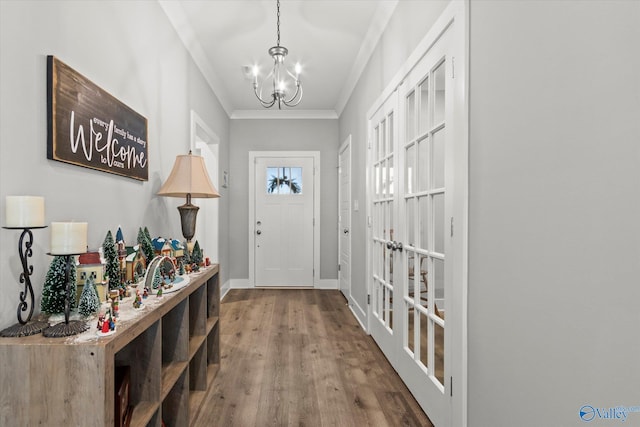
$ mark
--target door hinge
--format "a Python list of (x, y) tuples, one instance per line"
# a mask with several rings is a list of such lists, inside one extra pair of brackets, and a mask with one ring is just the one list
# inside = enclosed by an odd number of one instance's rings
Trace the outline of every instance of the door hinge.
[(454, 220), (452, 216), (450, 219), (451, 226), (450, 224), (450, 236), (453, 237), (454, 231)]
[(315, 277), (315, 269), (313, 269), (312, 272), (312, 277)]
[(372, 148), (371, 140), (369, 139), (368, 138), (367, 144), (367, 148), (370, 149)]
[(453, 394), (453, 384), (452, 377), (450, 377), (450, 395), (452, 398)]
[(314, 227), (315, 225), (315, 219), (314, 217), (312, 221), (313, 225)]
[(338, 271), (341, 271), (341, 264), (338, 264)]
[(451, 60), (451, 78), (454, 79), (455, 79), (455, 57), (452, 57)]
[(371, 296), (369, 293), (367, 296), (367, 304), (370, 305), (371, 303)]

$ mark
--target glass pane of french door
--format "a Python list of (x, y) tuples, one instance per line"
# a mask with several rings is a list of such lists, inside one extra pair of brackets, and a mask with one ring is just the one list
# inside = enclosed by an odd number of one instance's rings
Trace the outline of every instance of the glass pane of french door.
[(404, 139), (401, 143), (404, 155), (404, 193), (402, 198), (405, 226), (405, 250), (403, 299), (404, 305), (403, 339), (404, 347), (414, 361), (440, 389), (444, 391), (444, 339), (445, 323), (444, 302), (446, 297), (444, 282), (446, 256), (445, 251), (445, 231), (447, 225), (445, 219), (445, 148), (444, 61), (436, 64), (416, 86), (408, 89), (403, 101), (406, 114)]
[(375, 126), (373, 133), (373, 169), (374, 193), (372, 210), (373, 230), (373, 265), (372, 314), (389, 332), (393, 332), (393, 308), (394, 286), (394, 252), (387, 247), (387, 243), (398, 238), (394, 234), (395, 193), (396, 189), (395, 176), (394, 142), (394, 116), (392, 112), (381, 119)]

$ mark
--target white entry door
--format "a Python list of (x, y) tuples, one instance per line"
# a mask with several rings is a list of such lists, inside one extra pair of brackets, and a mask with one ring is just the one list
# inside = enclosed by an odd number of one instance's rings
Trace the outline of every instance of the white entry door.
[(338, 184), (339, 200), (338, 235), (339, 247), (338, 274), (340, 290), (347, 299), (350, 300), (351, 262), (351, 135), (344, 143), (339, 150), (339, 166), (338, 170), (339, 176)]
[(287, 287), (313, 287), (314, 280), (314, 157), (255, 157), (254, 177), (255, 207), (253, 216), (254, 286)]

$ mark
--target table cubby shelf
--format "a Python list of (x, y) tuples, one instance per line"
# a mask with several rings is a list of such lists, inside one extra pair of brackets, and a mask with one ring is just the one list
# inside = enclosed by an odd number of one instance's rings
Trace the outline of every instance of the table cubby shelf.
[(135, 313), (128, 298), (121, 302), (121, 317), (117, 323), (116, 333), (106, 337), (97, 337), (94, 327), (79, 336), (64, 338), (46, 338), (41, 335), (17, 338), (0, 338), (0, 387), (7, 392), (0, 402), (0, 425), (8, 427), (30, 425), (111, 426), (115, 424), (115, 368), (128, 365), (130, 374), (129, 403), (133, 408), (131, 426), (189, 425), (194, 421), (219, 369), (219, 308), (220, 304), (219, 265), (213, 265), (189, 276), (189, 284), (174, 292), (166, 293), (161, 299), (152, 294), (145, 302), (145, 308)]

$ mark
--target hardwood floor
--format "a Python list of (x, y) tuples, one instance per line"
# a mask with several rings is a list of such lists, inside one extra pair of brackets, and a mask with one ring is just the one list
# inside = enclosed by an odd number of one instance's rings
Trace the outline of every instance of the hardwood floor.
[(195, 421), (195, 426), (300, 426), (391, 426), (433, 426), (372, 339), (364, 333), (346, 305), (346, 301), (339, 291), (249, 289), (251, 290), (231, 290), (222, 302), (220, 319), (221, 367), (199, 417)]

